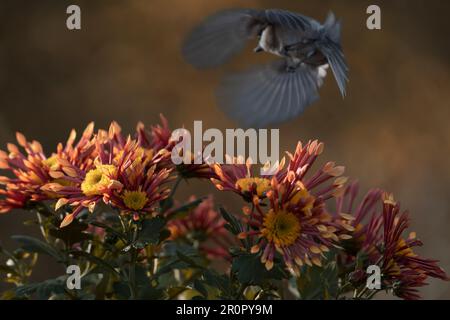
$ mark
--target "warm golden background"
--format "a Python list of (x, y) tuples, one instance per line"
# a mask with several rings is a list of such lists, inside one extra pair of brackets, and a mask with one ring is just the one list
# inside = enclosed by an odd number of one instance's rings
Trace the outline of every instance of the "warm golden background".
[[(282, 8), (300, 12), (323, 21), (328, 11), (333, 10), (343, 21), (343, 46), (351, 69), (347, 98), (343, 101), (330, 74), (321, 93), (321, 100), (306, 111), (303, 116), (281, 126), (281, 150), (293, 149), (298, 139), (318, 138), (326, 143), (324, 158), (346, 165), (348, 176), (358, 177), (364, 190), (372, 186), (378, 186), (393, 192), (405, 208), (409, 208), (413, 219), (412, 226), (426, 245), (419, 251), (427, 256), (440, 259), (444, 268), (450, 272), (450, 196), (450, 152), (450, 108), (449, 23), (450, 1), (376, 1), (382, 8), (382, 31), (368, 31), (365, 26), (367, 6), (375, 1), (261, 0), (239, 1), (224, 0), (96, 1), (39, 1), (1, 0), (0, 6), (0, 142), (2, 148), (14, 138), (14, 132), (19, 129), (28, 137), (40, 140), (49, 151), (61, 140), (65, 140), (71, 127), (80, 129), (93, 119), (99, 127), (105, 127), (112, 120), (118, 120), (126, 131), (132, 130), (138, 120), (153, 124), (161, 112), (165, 114), (174, 129), (183, 125), (191, 129), (194, 120), (204, 120), (204, 127), (230, 128), (237, 127), (216, 108), (213, 91), (226, 68), (203, 72), (197, 71), (183, 62), (179, 48), (185, 33), (205, 16), (223, 8), (233, 7)], [(30, 232), (21, 223), (30, 214), (19, 211), (0, 216), (0, 240), (6, 247), (12, 247), (9, 235)], [(66, 8), (70, 4), (79, 4), (82, 10), (82, 31), (70, 31), (65, 28)], [(425, 298), (450, 298), (450, 287), (448, 283), (433, 281), (422, 291)], [(192, 183), (188, 188), (185, 184), (180, 195), (185, 199), (192, 192), (199, 194), (213, 191), (208, 183)], [(48, 265), (44, 259), (35, 275), (36, 281), (63, 270)], [(249, 50), (234, 61), (231, 66), (242, 66), (254, 62), (255, 57)], [(219, 202), (229, 204), (236, 197), (221, 194), (216, 197)]]

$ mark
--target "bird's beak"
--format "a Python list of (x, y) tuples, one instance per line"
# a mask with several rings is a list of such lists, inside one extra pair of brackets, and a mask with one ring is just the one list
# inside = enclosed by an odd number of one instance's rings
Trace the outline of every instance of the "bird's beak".
[(256, 53), (263, 51), (263, 47), (262, 49), (259, 45), (255, 48), (254, 49), (253, 51)]

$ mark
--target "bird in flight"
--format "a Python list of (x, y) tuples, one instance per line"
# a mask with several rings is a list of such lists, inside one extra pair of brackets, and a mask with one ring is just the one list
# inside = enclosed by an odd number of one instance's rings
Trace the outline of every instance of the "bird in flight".
[(340, 22), (336, 20), (334, 14), (330, 12), (323, 24), (310, 17), (284, 10), (276, 9), (259, 10), (251, 9), (230, 9), (219, 12), (208, 17), (189, 34), (182, 47), (183, 56), (187, 62), (200, 69), (212, 68), (228, 62), (232, 57), (244, 49), (248, 40), (254, 39), (258, 42), (253, 52), (265, 52), (275, 55), (278, 59), (266, 65), (255, 66), (245, 71), (226, 76), (222, 81), (217, 92), (218, 105), (226, 114), (246, 127), (263, 127), (289, 120), (298, 116), (311, 104), (319, 98), (318, 91), (330, 66), (343, 98), (348, 78), (348, 69), (342, 49), (340, 38)]

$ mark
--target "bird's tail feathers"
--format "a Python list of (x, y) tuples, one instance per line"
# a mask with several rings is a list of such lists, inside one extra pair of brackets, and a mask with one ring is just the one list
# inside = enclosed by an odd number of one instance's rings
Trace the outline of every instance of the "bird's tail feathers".
[(341, 24), (339, 20), (337, 20), (334, 14), (330, 11), (322, 27), (322, 37), (316, 44), (318, 49), (326, 58), (332, 70), (342, 96), (345, 96), (346, 92), (346, 82), (348, 82), (348, 67), (342, 50), (341, 41)]
[(324, 35), (330, 39), (332, 41), (336, 43), (340, 43), (341, 39), (341, 24), (340, 20), (337, 20), (333, 12), (330, 11), (328, 14), (323, 26)]

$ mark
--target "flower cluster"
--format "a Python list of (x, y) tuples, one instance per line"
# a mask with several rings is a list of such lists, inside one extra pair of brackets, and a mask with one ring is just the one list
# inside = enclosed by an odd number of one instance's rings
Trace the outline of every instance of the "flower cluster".
[[(0, 214), (19, 208), (31, 209), (43, 203), (52, 205), (57, 224), (49, 229), (46, 223), (39, 222), (47, 240), (50, 235), (66, 240), (69, 235), (61, 232), (72, 224), (70, 238), (79, 227), (81, 234), (70, 240), (64, 254), (75, 248), (105, 255), (93, 257), (93, 262), (117, 258), (110, 268), (120, 274), (114, 267), (122, 260), (130, 271), (124, 273), (132, 298), (139, 290), (135, 283), (135, 266), (139, 265), (149, 277), (150, 286), (157, 282), (157, 275), (164, 275), (176, 266), (191, 266), (196, 270), (203, 270), (196, 259), (180, 252), (186, 245), (196, 250), (210, 262), (220, 257), (227, 265), (230, 283), (225, 286), (223, 277), (214, 280), (228, 289), (248, 285), (263, 286), (267, 283), (252, 275), (252, 268), (263, 268), (255, 271), (255, 275), (271, 275), (282, 269), (286, 278), (302, 279), (309, 270), (338, 268), (335, 297), (339, 298), (353, 290), (353, 298), (370, 298), (379, 291), (366, 291), (367, 266), (378, 266), (382, 271), (381, 289), (391, 290), (396, 296), (406, 299), (419, 299), (418, 289), (427, 283), (428, 277), (449, 280), (436, 261), (420, 257), (413, 248), (423, 245), (412, 231), (406, 238), (404, 234), (409, 225), (408, 212), (402, 212), (392, 195), (379, 189), (372, 189), (357, 205), (358, 183), (349, 183), (342, 166), (327, 162), (320, 166), (315, 163), (324, 151), (324, 144), (316, 140), (297, 144), (295, 150), (275, 164), (265, 164), (273, 169), (270, 175), (260, 175), (260, 166), (236, 159), (225, 164), (212, 163), (173, 165), (170, 156), (176, 142), (165, 118), (161, 116), (161, 125), (146, 127), (139, 122), (133, 135), (124, 135), (119, 125), (114, 121), (107, 130), (96, 130), (91, 122), (78, 140), (75, 130), (71, 132), (66, 142), (59, 144), (53, 153), (45, 153), (39, 142), (28, 140), (23, 134), (17, 133), (17, 144), (7, 144), (7, 151), (0, 151), (0, 168), (6, 172), (0, 179)], [(188, 203), (177, 206), (174, 197), (175, 190), (182, 179), (208, 179), (219, 191), (235, 193), (241, 202), (242, 213), (230, 214), (224, 206), (219, 213), (211, 196), (203, 198), (192, 197)], [(107, 222), (106, 218), (83, 228), (80, 213), (93, 213), (101, 204), (113, 209), (121, 223)], [(212, 273), (202, 274), (191, 272), (178, 273), (178, 283), (169, 285), (176, 287), (189, 282), (198, 287), (202, 279), (211, 279)], [(81, 242), (89, 238), (82, 231), (99, 228), (102, 236), (87, 245)], [(130, 254), (128, 259), (119, 259), (117, 249)], [(175, 244), (175, 258), (170, 256), (169, 244)], [(265, 293), (273, 290), (271, 285), (260, 290)], [(92, 249), (93, 245), (105, 245), (100, 249)], [(239, 278), (242, 285), (232, 284)], [(57, 247), (59, 243), (47, 242)]]
[(135, 137), (124, 136), (119, 125), (113, 121), (108, 131), (100, 130), (94, 134), (94, 124), (88, 125), (78, 142), (76, 142), (76, 132), (72, 131), (65, 145), (59, 144), (55, 153), (46, 155), (38, 141), (28, 142), (24, 135), (17, 133), (17, 141), (23, 152), (15, 144), (8, 144), (8, 153), (1, 151), (0, 156), (0, 167), (9, 171), (14, 177), (1, 177), (1, 182), (5, 187), (0, 191), (4, 198), (0, 200), (0, 212), (7, 212), (14, 208), (24, 208), (37, 202), (48, 200), (55, 201), (55, 209), (57, 210), (64, 206), (71, 208), (60, 226), (67, 226), (84, 208), (92, 212), (100, 201), (119, 209), (124, 213), (128, 213), (137, 216), (147, 213), (151, 214), (157, 202), (165, 199), (170, 191), (167, 184), (172, 178), (168, 158), (168, 152), (170, 133), (166, 120), (162, 118), (163, 126), (152, 127), (148, 131), (141, 123), (137, 127)]

